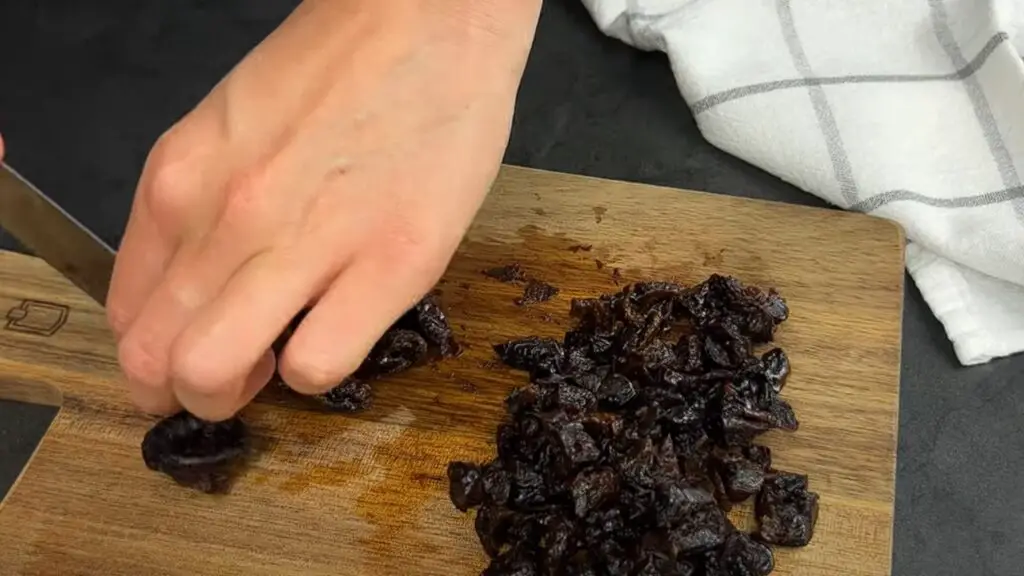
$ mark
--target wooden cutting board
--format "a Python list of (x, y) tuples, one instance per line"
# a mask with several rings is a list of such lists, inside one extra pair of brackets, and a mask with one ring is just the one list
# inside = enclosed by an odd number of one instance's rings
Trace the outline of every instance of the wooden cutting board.
[[(30, 465), (0, 509), (0, 572), (6, 575), (267, 575), (477, 574), (487, 564), (473, 531), (472, 516), (456, 512), (448, 500), (444, 470), (450, 459), (489, 460), (505, 394), (526, 377), (494, 366), (490, 344), (529, 334), (559, 335), (566, 329), (569, 298), (615, 291), (620, 283), (644, 279), (674, 279), (692, 284), (715, 272), (735, 275), (748, 283), (779, 288), (792, 310), (777, 339), (790, 356), (793, 370), (785, 392), (802, 423), (795, 435), (769, 433), (765, 442), (775, 449), (777, 467), (809, 474), (822, 503), (816, 538), (807, 549), (777, 551), (777, 575), (881, 575), (890, 573), (903, 281), (903, 235), (894, 224), (867, 216), (506, 167), (440, 286), (458, 338), (469, 347), (463, 356), (376, 385), (375, 407), (357, 416), (321, 414), (266, 397), (244, 411), (263, 451), (227, 497), (190, 492), (144, 467), (138, 446), (153, 420), (136, 412), (125, 398), (102, 309), (38, 259), (0, 251), (0, 337), (0, 397), (63, 406)], [(554, 300), (524, 309), (513, 304), (522, 289), (486, 279), (479, 270), (512, 262), (562, 289)]]

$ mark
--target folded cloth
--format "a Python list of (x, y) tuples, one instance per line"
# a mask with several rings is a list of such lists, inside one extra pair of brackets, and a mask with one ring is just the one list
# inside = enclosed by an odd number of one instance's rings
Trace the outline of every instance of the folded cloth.
[(838, 206), (894, 220), (902, 225), (908, 237), (906, 265), (929, 306), (941, 321), (962, 365), (978, 364), (1024, 350), (1024, 65), (1024, 1), (1004, 0), (582, 0), (603, 32), (640, 49), (667, 53), (680, 90), (708, 142)]

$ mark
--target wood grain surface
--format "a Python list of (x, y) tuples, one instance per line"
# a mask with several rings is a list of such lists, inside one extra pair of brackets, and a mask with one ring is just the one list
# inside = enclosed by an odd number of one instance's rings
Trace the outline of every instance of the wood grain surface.
[[(867, 216), (506, 167), (439, 287), (457, 335), (467, 348), (462, 357), (418, 368), (377, 385), (374, 408), (354, 416), (321, 413), (268, 393), (242, 413), (258, 437), (259, 454), (228, 496), (209, 496), (190, 491), (143, 467), (139, 445), (154, 420), (135, 411), (125, 396), (101, 309), (40, 260), (0, 251), (0, 337), (0, 396), (63, 406), (34, 458), (0, 511), (0, 571), (5, 575), (284, 575), (477, 574), (487, 564), (473, 531), (472, 514), (460, 514), (449, 504), (444, 471), (449, 460), (489, 460), (505, 394), (526, 377), (495, 366), (490, 344), (529, 334), (559, 335), (566, 329), (569, 298), (615, 291), (619, 282), (668, 278), (693, 284), (714, 272), (736, 275), (745, 282), (779, 289), (791, 307), (791, 318), (779, 331), (778, 342), (789, 354), (793, 370), (785, 391), (802, 424), (798, 433), (766, 435), (779, 467), (809, 474), (822, 503), (815, 541), (805, 549), (777, 551), (777, 575), (881, 575), (890, 574), (903, 282), (903, 235), (894, 224)], [(528, 308), (514, 304), (522, 289), (485, 278), (479, 270), (516, 261), (534, 276), (562, 288), (556, 299)]]

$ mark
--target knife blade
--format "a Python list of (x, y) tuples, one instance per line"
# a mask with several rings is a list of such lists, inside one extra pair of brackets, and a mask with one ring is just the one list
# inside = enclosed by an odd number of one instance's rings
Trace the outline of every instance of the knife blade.
[(22, 245), (49, 264), (102, 306), (105, 304), (116, 253), (112, 248), (40, 190), (5, 163), (0, 162), (0, 227), (12, 234)]

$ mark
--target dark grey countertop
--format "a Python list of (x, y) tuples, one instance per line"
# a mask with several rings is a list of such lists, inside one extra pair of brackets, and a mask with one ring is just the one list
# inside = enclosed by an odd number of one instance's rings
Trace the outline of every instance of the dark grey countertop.
[[(79, 0), (75, 2), (5, 2), (0, 11), (0, 127), (9, 141), (9, 161), (107, 240), (116, 243), (127, 217), (131, 195), (148, 148), (159, 133), (189, 109), (242, 55), (285, 16), (296, 0), (136, 1)], [(941, 575), (1018, 576), (1024, 563), (1024, 492), (1017, 487), (1024, 467), (1024, 356), (967, 369), (959, 366), (941, 328), (908, 277), (904, 325), (894, 570), (896, 576)], [(639, 52), (599, 34), (578, 0), (548, 0), (521, 93), (506, 162), (539, 168), (821, 206), (821, 202), (704, 142), (677, 89), (664, 56)], [(0, 402), (0, 481), (10, 478), (31, 445), (26, 439), (39, 434), (45, 415)]]

